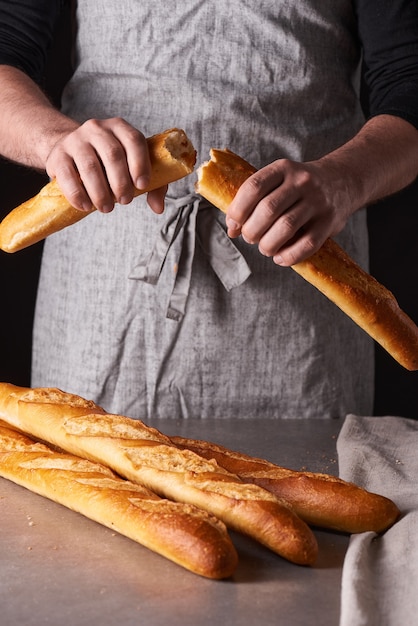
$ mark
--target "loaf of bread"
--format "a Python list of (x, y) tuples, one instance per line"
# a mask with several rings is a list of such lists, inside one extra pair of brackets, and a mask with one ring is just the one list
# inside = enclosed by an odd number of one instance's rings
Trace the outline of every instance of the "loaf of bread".
[[(402, 366), (411, 371), (418, 369), (418, 327), (400, 307), (393, 294), (359, 266), (354, 261), (335, 241), (328, 239), (319, 250), (306, 260), (292, 266), (293, 270), (318, 289), (376, 341)], [(255, 173), (256, 169), (239, 156), (228, 150), (211, 149), (211, 159), (197, 169), (198, 180), (196, 186), (196, 191), (225, 213), (239, 188), (248, 177)]]
[(232, 576), (238, 561), (237, 554), (224, 524), (215, 517), (194, 506), (172, 502), (162, 499), (144, 487), (122, 479), (105, 466), (65, 453), (58, 452), (15, 431), (0, 421), (0, 475), (36, 493), (61, 504), (133, 540), (193, 572), (208, 578), (219, 579)]
[(123, 477), (145, 486), (162, 497), (197, 506), (221, 519), (231, 529), (246, 534), (291, 562), (303, 565), (314, 564), (318, 549), (315, 537), (308, 525), (297, 516), (288, 504), (261, 487), (245, 483), (213, 461), (208, 461), (193, 452), (177, 448), (170, 439), (157, 430), (146, 426), (143, 422), (118, 415), (107, 414), (102, 408), (78, 396), (49, 388), (28, 389), (0, 382), (0, 418), (19, 430), (73, 454), (106, 465)]
[(213, 459), (222, 467), (239, 476), (243, 481), (258, 485), (270, 491), (280, 498), (286, 500), (300, 517), (310, 525), (350, 533), (358, 533), (368, 531), (381, 532), (387, 529), (398, 519), (400, 512), (394, 503), (384, 496), (368, 492), (354, 484), (328, 474), (296, 471), (281, 467), (266, 460), (252, 457), (241, 452), (233, 451), (215, 443), (172, 436), (172, 441), (181, 448), (190, 450), (209, 460)]
[[(0, 248), (6, 252), (13, 253), (29, 246), (60, 230), (77, 222), (94, 211), (80, 211), (71, 206), (59, 188), (56, 180), (52, 180), (35, 196), (14, 209), (4, 218), (0, 225)], [(148, 148), (152, 167), (150, 183), (146, 189), (137, 191), (135, 195), (143, 194), (185, 177), (193, 171), (196, 160), (196, 152), (191, 142), (183, 130), (174, 128), (153, 136), (147, 139)]]

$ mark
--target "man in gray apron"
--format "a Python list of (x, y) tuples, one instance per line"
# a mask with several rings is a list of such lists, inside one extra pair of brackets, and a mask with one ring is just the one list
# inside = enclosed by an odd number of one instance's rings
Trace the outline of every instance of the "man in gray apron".
[[(95, 400), (108, 410), (140, 418), (235, 417), (299, 418), (343, 416), (347, 413), (371, 414), (373, 395), (373, 344), (363, 331), (291, 269), (284, 249), (283, 267), (259, 251), (248, 227), (246, 238), (229, 239), (224, 216), (194, 193), (194, 175), (170, 186), (162, 215), (151, 211), (142, 197), (109, 213), (109, 205), (75, 225), (50, 237), (45, 244), (34, 330), (33, 386), (56, 386)], [(63, 113), (78, 122), (67, 131), (88, 133), (89, 126), (77, 127), (89, 119), (109, 120), (117, 115), (147, 136), (174, 126), (184, 128), (197, 150), (198, 163), (208, 159), (210, 147), (228, 147), (261, 169), (284, 158), (293, 163), (314, 162), (351, 140), (364, 124), (359, 98), (360, 47), (353, 4), (349, 0), (232, 2), (164, 2), (126, 0), (120, 3), (78, 1), (77, 61), (74, 74), (63, 95)], [(323, 238), (334, 233), (342, 247), (367, 270), (366, 212), (355, 205), (341, 218), (324, 220)], [(68, 137), (51, 151), (46, 163), (48, 173), (58, 176), (61, 154), (70, 152)], [(229, 225), (247, 211), (245, 199), (230, 218)], [(412, 180), (407, 162), (404, 185)], [(160, 207), (162, 195), (153, 202)]]

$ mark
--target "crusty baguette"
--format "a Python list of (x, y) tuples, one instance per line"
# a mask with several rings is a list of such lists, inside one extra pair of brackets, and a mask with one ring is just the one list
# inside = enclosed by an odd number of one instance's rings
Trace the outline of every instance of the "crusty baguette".
[(295, 271), (313, 285), (333, 302), (378, 343), (400, 364), (409, 371), (418, 370), (418, 328), (412, 320), (400, 307), (393, 294), (373, 277), (356, 264), (349, 256), (335, 241), (328, 239), (311, 258), (292, 266)]
[[(418, 327), (399, 306), (393, 294), (359, 266), (354, 261), (335, 241), (328, 239), (319, 250), (309, 258), (292, 266), (295, 271), (325, 295), (387, 351), (402, 366), (411, 371), (418, 369)], [(199, 167), (197, 171), (198, 179), (195, 190), (225, 213), (241, 184), (257, 170), (239, 156), (228, 150), (211, 149), (210, 160)]]
[(381, 532), (387, 529), (398, 519), (400, 512), (394, 503), (384, 496), (368, 492), (354, 484), (327, 474), (290, 470), (263, 459), (252, 457), (241, 452), (233, 451), (215, 443), (178, 437), (171, 437), (172, 441), (181, 448), (190, 450), (209, 460), (214, 459), (221, 466), (240, 477), (243, 481), (259, 485), (290, 503), (295, 512), (310, 525), (351, 533), (370, 531)]
[[(0, 225), (0, 248), (6, 252), (13, 253), (29, 246), (60, 230), (77, 222), (94, 211), (80, 211), (71, 206), (59, 188), (55, 179), (41, 189), (39, 193), (11, 211), (3, 220)], [(172, 128), (147, 139), (152, 168), (151, 179), (147, 188), (141, 191), (137, 190), (135, 195), (139, 195), (158, 188), (182, 178), (192, 172), (196, 161), (196, 153), (192, 144), (183, 130)]]
[(61, 504), (132, 539), (159, 554), (195, 573), (210, 578), (219, 579), (231, 576), (236, 568), (238, 557), (224, 524), (214, 516), (194, 506), (171, 502), (158, 496), (144, 487), (122, 479), (105, 466), (65, 453), (55, 451), (4, 425), (0, 422), (0, 475), (34, 492)]
[(71, 453), (109, 466), (120, 475), (132, 481), (142, 484), (163, 497), (198, 506), (221, 519), (230, 528), (250, 536), (289, 561), (303, 565), (312, 564), (316, 559), (318, 547), (312, 531), (291, 509), (289, 505), (261, 487), (244, 483), (236, 476), (217, 465), (216, 461), (206, 461), (195, 453), (177, 448), (165, 435), (140, 421), (117, 415), (108, 414), (100, 407), (75, 395), (48, 388), (28, 389), (0, 382), (0, 417), (14, 427)]

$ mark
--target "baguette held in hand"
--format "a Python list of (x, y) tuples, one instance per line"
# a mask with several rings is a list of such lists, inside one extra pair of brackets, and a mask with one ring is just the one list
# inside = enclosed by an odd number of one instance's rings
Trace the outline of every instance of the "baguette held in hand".
[(314, 564), (318, 550), (316, 539), (308, 525), (295, 514), (289, 505), (261, 487), (245, 483), (213, 461), (208, 461), (193, 452), (177, 448), (167, 436), (137, 420), (122, 416), (109, 414), (92, 402), (57, 389), (45, 388), (28, 389), (0, 382), (0, 418), (17, 429), (75, 455), (106, 465), (121, 476), (133, 482), (142, 484), (162, 497), (197, 506), (217, 517), (233, 530), (246, 534), (289, 561), (302, 565)]
[(224, 524), (215, 517), (195, 507), (162, 499), (144, 487), (122, 479), (105, 466), (65, 453), (55, 451), (43, 444), (35, 442), (26, 436), (11, 429), (0, 422), (0, 475), (34, 492), (76, 511), (97, 522), (130, 538), (144, 546), (195, 573), (213, 579), (219, 579), (231, 576), (238, 562), (237, 554)]
[[(296, 272), (320, 291), (378, 343), (402, 366), (411, 371), (418, 369), (418, 327), (399, 306), (393, 294), (359, 266), (354, 261), (335, 241), (328, 239), (319, 250), (306, 260), (291, 266)], [(197, 169), (198, 179), (195, 190), (224, 213), (240, 187), (257, 169), (229, 150), (212, 149), (210, 153), (211, 159)]]
[(172, 436), (172, 441), (181, 448), (190, 450), (207, 459), (214, 459), (221, 466), (240, 477), (243, 481), (256, 484), (270, 491), (280, 498), (289, 502), (295, 512), (308, 524), (349, 533), (357, 533), (369, 531), (381, 532), (387, 529), (398, 519), (400, 512), (394, 503), (386, 497), (369, 492), (354, 484), (328, 474), (296, 471), (281, 467), (263, 459), (255, 458), (240, 452), (233, 451), (215, 443)]
[[(50, 235), (79, 221), (94, 211), (81, 211), (71, 206), (62, 193), (55, 179), (42, 188), (38, 194), (14, 209), (4, 218), (0, 225), (0, 247), (3, 251), (11, 253), (18, 251), (40, 241)], [(148, 187), (143, 190), (136, 190), (135, 196), (143, 194), (176, 181), (188, 175), (193, 171), (196, 160), (196, 152), (185, 132), (181, 129), (173, 128), (146, 139), (151, 162), (151, 178)]]

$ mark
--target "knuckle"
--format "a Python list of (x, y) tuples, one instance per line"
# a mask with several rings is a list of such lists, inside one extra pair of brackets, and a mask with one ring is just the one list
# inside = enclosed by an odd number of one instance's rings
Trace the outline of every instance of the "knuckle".
[(124, 152), (120, 144), (116, 143), (112, 143), (107, 145), (103, 153), (103, 159), (109, 162), (114, 163), (120, 161), (124, 156)]
[(313, 236), (309, 235), (304, 238), (303, 245), (304, 253), (308, 256), (312, 255), (318, 248), (319, 246), (317, 239)]
[(145, 136), (137, 129), (130, 125), (127, 125), (125, 131), (125, 132), (127, 136), (131, 141), (138, 142), (142, 140), (145, 140)]
[(297, 175), (300, 169), (301, 164), (290, 159), (285, 158), (280, 161), (280, 166), (286, 181), (289, 185), (289, 181), (293, 182)]
[(254, 175), (253, 175), (249, 178), (244, 183), (248, 190), (252, 195), (258, 195), (262, 189), (263, 185), (263, 181), (261, 177), (256, 174)]
[(294, 165), (294, 162), (288, 158), (283, 158), (276, 162), (280, 164), (280, 168), (285, 171), (289, 171)]
[(126, 125), (126, 123), (124, 119), (122, 117), (118, 116), (114, 116), (108, 120), (110, 124), (121, 125)]
[(77, 207), (82, 205), (85, 199), (85, 195), (82, 191), (78, 190), (71, 190), (67, 193), (68, 199), (72, 205)]
[(295, 178), (295, 183), (299, 188), (303, 188), (312, 185), (314, 181), (313, 176), (311, 172), (305, 169), (301, 169), (297, 171)]
[(259, 205), (262, 210), (264, 215), (269, 218), (276, 217), (277, 215), (278, 210), (276, 202), (270, 197), (265, 197), (260, 201)]
[(310, 188), (315, 185), (315, 178), (312, 172), (303, 164), (286, 159), (284, 161), (283, 167), (286, 173), (286, 179), (287, 183), (296, 189), (301, 190), (308, 188)]
[(64, 194), (66, 198), (72, 206), (78, 208), (78, 209), (85, 208), (89, 205), (91, 206), (91, 202), (82, 184), (74, 180), (69, 180), (64, 177), (62, 180), (58, 175), (57, 179)]
[(91, 156), (91, 157), (86, 156), (79, 159), (79, 160), (76, 164), (80, 175), (87, 175), (94, 174), (101, 171), (101, 166), (97, 159)]
[(283, 256), (288, 264), (292, 265), (302, 260), (308, 259), (310, 257), (319, 249), (320, 245), (319, 241), (315, 237), (311, 235), (307, 235), (300, 240), (295, 243), (295, 245), (286, 250)]
[(86, 131), (91, 132), (91, 131), (96, 132), (100, 130), (102, 126), (102, 121), (95, 118), (90, 118), (83, 123), (81, 128)]
[(122, 117), (113, 117), (107, 121), (111, 127), (120, 132), (121, 136), (130, 141), (136, 142), (146, 138), (140, 131), (130, 124)]
[(286, 212), (281, 218), (281, 228), (290, 233), (294, 233), (299, 229), (300, 225), (298, 217), (295, 213), (291, 212)]

